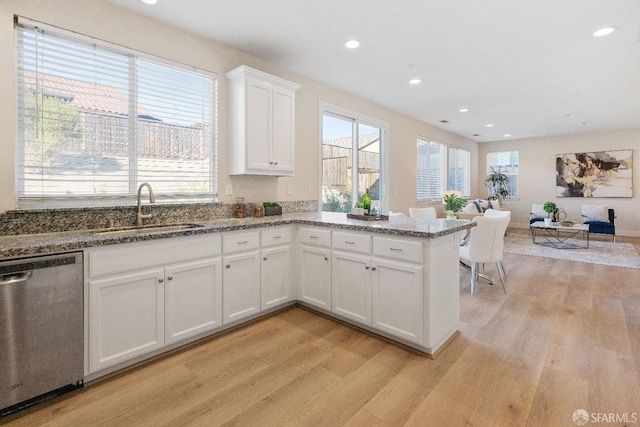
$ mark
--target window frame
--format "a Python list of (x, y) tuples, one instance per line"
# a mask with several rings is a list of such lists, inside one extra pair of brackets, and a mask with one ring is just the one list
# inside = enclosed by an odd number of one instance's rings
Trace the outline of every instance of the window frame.
[[(327, 115), (347, 120), (353, 121), (353, 127), (357, 128), (359, 124), (365, 125), (377, 128), (381, 131), (380, 140), (380, 162), (379, 183), (381, 187), (381, 193), (382, 199), (380, 205), (381, 212), (387, 212), (389, 207), (388, 186), (388, 166), (389, 162), (388, 155), (388, 134), (389, 124), (382, 120), (342, 107), (323, 101), (319, 101), (319, 160), (318, 193), (318, 211), (322, 213), (323, 205), (323, 117)], [(352, 192), (356, 195), (355, 187), (357, 190), (357, 174), (353, 174), (352, 179)], [(358, 150), (352, 150), (352, 157), (357, 160)], [(357, 200), (352, 196), (351, 205), (353, 207)], [(353, 139), (356, 132), (354, 131), (351, 138)]]
[[(426, 137), (418, 136), (416, 139), (416, 199), (418, 203), (423, 202), (441, 201), (443, 193), (446, 189), (448, 176), (448, 163), (447, 156), (448, 148), (447, 144), (442, 143)], [(420, 193), (420, 187), (418, 183), (421, 171), (419, 162), (420, 162), (417, 150), (421, 142), (424, 143), (428, 143), (430, 147), (433, 144), (440, 147), (441, 157), (439, 160), (440, 166), (440, 187), (437, 195), (435, 194), (428, 193), (426, 197), (419, 197)], [(430, 168), (428, 167), (424, 169), (427, 182), (427, 186), (426, 191), (429, 192)]]
[[(497, 168), (506, 175), (514, 179), (510, 179), (511, 187), (511, 191), (510, 198), (520, 198), (519, 191), (519, 150), (514, 149), (512, 150), (506, 150), (488, 151), (485, 156), (486, 170), (486, 174), (488, 175), (492, 168)], [(500, 154), (505, 154), (511, 157), (515, 153), (516, 162), (515, 165), (499, 165), (498, 162)], [(506, 171), (502, 170), (509, 167), (515, 168), (515, 171)], [(495, 156), (496, 160), (494, 164), (490, 160), (490, 156)]]
[[(471, 151), (466, 149), (455, 146), (448, 146), (447, 153), (448, 158), (447, 161), (447, 189), (454, 191), (461, 191), (463, 198), (470, 198), (471, 194)], [(457, 185), (454, 186), (457, 188), (454, 188), (450, 185), (452, 177), (451, 176), (451, 171), (452, 151), (455, 151), (459, 153), (466, 153), (467, 158), (465, 160), (465, 181), (462, 189)]]
[[(214, 72), (161, 57), (92, 37), (19, 16), (15, 16), (14, 22), (15, 40), (15, 51), (18, 56), (23, 48), (18, 33), (34, 27), (72, 43), (97, 46), (102, 50), (127, 58), (129, 72), (131, 76), (131, 63), (138, 60), (187, 73), (191, 72), (196, 77), (208, 79), (209, 91), (208, 105), (202, 104), (208, 108), (208, 134), (203, 142), (208, 145), (209, 154), (208, 165), (208, 191), (190, 192), (164, 192), (154, 189), (158, 201), (187, 203), (218, 202), (218, 75)], [(136, 131), (137, 113), (133, 117), (129, 114), (129, 128), (127, 140), (129, 147), (128, 162), (133, 164), (129, 168), (128, 189), (127, 193), (63, 195), (26, 195), (20, 190), (24, 177), (24, 168), (21, 164), (25, 155), (25, 148), (20, 100), (15, 104), (17, 125), (16, 129), (14, 167), (15, 165), (15, 196), (20, 208), (60, 207), (113, 206), (134, 204), (138, 184), (138, 162)], [(19, 78), (23, 72), (18, 68), (22, 62), (16, 59), (16, 91), (21, 99), (23, 92)], [(126, 93), (127, 98), (131, 104), (141, 80), (135, 79), (135, 84)]]

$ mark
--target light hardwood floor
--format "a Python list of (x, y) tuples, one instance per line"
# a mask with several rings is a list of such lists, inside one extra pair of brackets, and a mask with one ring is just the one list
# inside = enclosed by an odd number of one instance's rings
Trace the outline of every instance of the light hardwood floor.
[[(11, 426), (235, 426), (573, 426), (572, 415), (580, 407), (592, 414), (601, 413), (638, 418), (638, 423), (612, 422), (588, 425), (640, 425), (640, 270), (626, 269), (507, 254), (504, 262), (507, 273), (507, 296), (498, 285), (491, 286), (481, 282), (473, 298), (469, 296), (468, 273), (461, 273), (461, 333), (433, 360), (328, 318), (297, 307), (282, 312), (232, 332), (103, 380), (90, 383), (83, 389), (0, 421)], [(639, 247), (640, 240), (619, 238)], [(496, 272), (487, 266), (487, 272), (497, 278)]]

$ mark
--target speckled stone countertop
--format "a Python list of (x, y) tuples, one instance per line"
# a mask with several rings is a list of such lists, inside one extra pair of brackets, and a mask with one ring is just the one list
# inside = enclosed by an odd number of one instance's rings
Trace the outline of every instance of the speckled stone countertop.
[(143, 232), (139, 230), (130, 234), (99, 234), (103, 232), (118, 229), (99, 229), (49, 233), (5, 236), (0, 237), (0, 259), (7, 259), (74, 251), (94, 247), (167, 238), (215, 233), (290, 224), (304, 224), (339, 229), (363, 231), (394, 235), (428, 238), (435, 238), (469, 229), (475, 225), (469, 221), (437, 219), (431, 220), (403, 217), (393, 217), (386, 221), (366, 221), (347, 218), (345, 213), (314, 212), (312, 213), (296, 213), (270, 217), (237, 219), (233, 218), (219, 219), (209, 222), (193, 222), (201, 227), (179, 230), (164, 230), (152, 227)]

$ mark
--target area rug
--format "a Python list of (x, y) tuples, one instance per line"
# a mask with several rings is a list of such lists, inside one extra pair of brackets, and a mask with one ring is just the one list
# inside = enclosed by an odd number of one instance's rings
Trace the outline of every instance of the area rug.
[(591, 241), (588, 249), (558, 249), (533, 243), (530, 235), (518, 233), (508, 233), (505, 237), (505, 252), (514, 254), (559, 259), (571, 261), (636, 269), (640, 269), (640, 256), (633, 245), (628, 243), (609, 242), (599, 241)]

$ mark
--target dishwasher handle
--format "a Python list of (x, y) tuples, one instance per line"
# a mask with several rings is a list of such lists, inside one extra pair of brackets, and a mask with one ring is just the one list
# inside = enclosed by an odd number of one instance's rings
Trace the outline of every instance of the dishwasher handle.
[(0, 276), (0, 285), (6, 285), (16, 283), (24, 282), (28, 280), (32, 275), (32, 271), (27, 271), (25, 272), (21, 272), (5, 274)]

